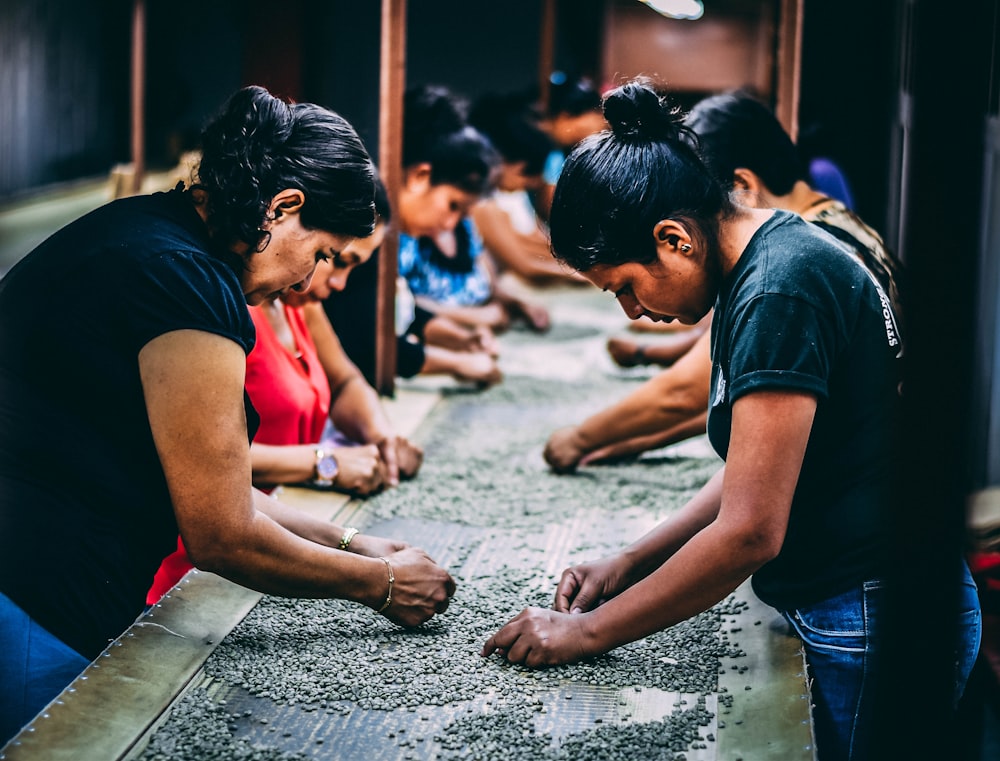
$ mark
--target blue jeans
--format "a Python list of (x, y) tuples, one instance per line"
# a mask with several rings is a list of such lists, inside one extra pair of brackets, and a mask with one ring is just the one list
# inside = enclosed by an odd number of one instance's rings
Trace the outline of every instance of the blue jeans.
[(14, 736), (87, 667), (89, 661), (40, 626), (6, 596), (0, 592), (0, 747)]
[[(811, 606), (782, 612), (803, 643), (811, 684), (814, 726), (818, 755), (821, 761), (857, 761), (871, 757), (866, 743), (871, 741), (875, 718), (875, 685), (873, 677), (874, 645), (885, 606), (881, 581), (867, 581), (859, 587)], [(957, 705), (978, 655), (982, 624), (977, 589), (966, 564), (961, 595), (954, 701)]]

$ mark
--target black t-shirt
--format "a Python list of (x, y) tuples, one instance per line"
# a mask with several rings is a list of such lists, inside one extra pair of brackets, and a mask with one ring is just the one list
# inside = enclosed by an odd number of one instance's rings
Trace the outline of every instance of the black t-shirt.
[(721, 288), (711, 327), (713, 364), (708, 429), (709, 440), (722, 458), (726, 457), (731, 429), (731, 404), (743, 395), (766, 389), (805, 391), (817, 396), (818, 406), (793, 500), (786, 537), (779, 556), (754, 573), (753, 587), (761, 599), (778, 608), (802, 607), (842, 592), (854, 584), (879, 575), (887, 546), (887, 516), (894, 468), (893, 437), (897, 421), (900, 344), (888, 300), (869, 273), (828, 234), (792, 214), (779, 211), (760, 228)]
[[(135, 621), (159, 562), (176, 547), (177, 527), (162, 468), (153, 445), (138, 368), (138, 353), (151, 339), (171, 331), (191, 328), (230, 337), (249, 353), (255, 336), (238, 276), (224, 252), (214, 249), (186, 193), (175, 191), (114, 201), (60, 230), (23, 259), (0, 282), (0, 589), (47, 630), (90, 659)], [(246, 400), (250, 428), (256, 427), (256, 416)]]

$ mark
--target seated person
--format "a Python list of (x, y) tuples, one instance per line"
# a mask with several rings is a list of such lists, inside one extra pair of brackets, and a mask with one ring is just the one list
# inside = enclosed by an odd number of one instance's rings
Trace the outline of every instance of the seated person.
[[(309, 289), (299, 292), (288, 290), (282, 296), (249, 308), (256, 331), (256, 343), (247, 358), (245, 389), (260, 417), (260, 426), (250, 448), (253, 484), (266, 492), (281, 484), (309, 484), (365, 496), (416, 474), (422, 462), (423, 450), (394, 432), (374, 388), (368, 384), (344, 352), (320, 304), (333, 290), (342, 290), (352, 269), (368, 260), (385, 235), (385, 221), (379, 220), (371, 237), (353, 240), (332, 258), (318, 263)], [(193, 567), (179, 537), (176, 551), (163, 560), (147, 596), (147, 605), (153, 605)]]
[[(708, 168), (731, 188), (736, 201), (750, 207), (792, 210), (833, 235), (867, 269), (893, 307), (892, 312), (905, 320), (898, 289), (902, 265), (885, 247), (879, 235), (839, 201), (823, 195), (809, 185), (794, 145), (768, 106), (749, 95), (738, 92), (712, 96), (697, 103), (685, 119), (698, 141), (698, 149)], [(546, 460), (556, 472), (570, 472), (580, 464), (635, 455), (705, 433), (711, 372), (710, 331), (705, 331), (683, 357), (620, 401), (577, 424), (552, 432), (543, 451)]]
[(549, 135), (556, 147), (547, 158), (544, 170), (545, 183), (539, 191), (533, 193), (534, 204), (540, 216), (547, 221), (555, 185), (566, 157), (573, 148), (585, 137), (608, 128), (601, 106), (601, 95), (588, 78), (568, 79), (564, 72), (556, 71), (550, 77), (549, 96), (541, 126)]
[[(444, 316), (434, 314), (416, 305), (404, 278), (398, 278), (395, 310), (397, 339), (396, 374), (404, 379), (422, 375), (448, 375), (459, 381), (472, 383), (483, 389), (503, 379), (497, 361), (496, 340), (491, 330), (485, 326), (469, 327)], [(379, 253), (377, 249), (368, 261), (358, 265), (344, 288), (334, 291), (323, 302), (323, 308), (340, 339), (342, 347), (352, 362), (362, 373), (369, 384), (375, 384), (376, 304)], [(391, 220), (391, 206), (383, 184), (378, 181), (375, 199), (376, 213), (387, 226)]]
[(536, 117), (523, 99), (515, 95), (488, 95), (478, 100), (469, 114), (469, 122), (486, 135), (501, 154), (501, 166), (496, 189), (471, 209), (470, 214), (482, 238), (485, 247), (493, 257), (500, 277), (511, 275), (530, 284), (541, 285), (570, 282), (583, 284), (587, 281), (558, 262), (551, 253), (547, 229), (537, 216), (528, 191), (539, 191), (545, 183), (543, 172), (546, 159), (553, 147), (552, 141), (540, 127)]
[(514, 322), (522, 321), (532, 329), (541, 332), (549, 328), (550, 320), (547, 310), (499, 280), (494, 264), (485, 250), (472, 220), (466, 217), (452, 230), (441, 231), (437, 236), (414, 239), (404, 234), (400, 236), (399, 262), (400, 274), (405, 278), (418, 306), (435, 315), (442, 316), (474, 329), (488, 328), (492, 331), (504, 331)]
[(463, 102), (442, 87), (419, 87), (408, 90), (404, 98), (403, 177), (398, 198), (399, 243), (397, 272), (405, 278), (419, 306), (437, 315), (443, 315), (467, 326), (486, 326), (495, 331), (507, 328), (512, 320), (525, 319), (534, 330), (546, 330), (550, 325), (547, 310), (505, 290), (497, 281), (489, 258), (483, 255), (482, 241), (468, 215), (472, 207), (494, 188), (501, 158), (487, 137), (466, 122)]

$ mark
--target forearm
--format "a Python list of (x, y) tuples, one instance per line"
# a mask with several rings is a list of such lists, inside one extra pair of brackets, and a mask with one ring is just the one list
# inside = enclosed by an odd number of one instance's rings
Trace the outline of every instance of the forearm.
[(214, 537), (212, 554), (202, 558), (192, 556), (195, 565), (201, 569), (214, 572), (240, 584), (264, 593), (289, 597), (336, 598), (351, 600), (377, 609), (385, 598), (387, 586), (387, 571), (384, 561), (334, 549), (343, 533), (339, 527), (313, 519), (303, 513), (297, 515), (288, 507), (260, 492), (254, 491), (254, 512), (239, 531), (225, 531)]
[(707, 410), (673, 427), (661, 432), (627, 439), (596, 450), (581, 460), (581, 464), (613, 460), (633, 456), (648, 451), (668, 446), (698, 435), (706, 433)]
[(721, 501), (725, 467), (721, 466), (714, 476), (678, 511), (623, 550), (622, 554), (629, 568), (628, 576), (635, 582), (646, 577), (660, 567), (691, 539), (717, 518)]
[(575, 428), (575, 435), (584, 454), (592, 452), (599, 448), (640, 436), (656, 434), (688, 422), (707, 411), (712, 366), (710, 347), (710, 332), (705, 331), (691, 349), (672, 366), (659, 373), (621, 401), (587, 419)]
[(250, 454), (253, 477), (253, 483), (267, 485), (297, 483), (308, 481), (315, 477), (317, 444), (297, 445), (270, 445), (253, 443), (250, 448)]
[(377, 393), (361, 375), (349, 379), (338, 388), (332, 390), (333, 400), (330, 411), (330, 418), (336, 428), (355, 441), (362, 443), (378, 443), (394, 435), (394, 430), (388, 419)]
[(491, 301), (479, 306), (467, 306), (445, 305), (435, 302), (431, 302), (422, 298), (418, 298), (418, 304), (434, 314), (446, 317), (464, 325), (473, 327), (483, 325), (490, 327), (504, 327), (509, 320), (502, 305), (496, 301)]
[(740, 539), (718, 523), (713, 523), (692, 538), (663, 564), (642, 580), (588, 614), (587, 630), (592, 638), (594, 651), (602, 653), (670, 627), (706, 610), (730, 594), (764, 562), (755, 552), (741, 552)]
[(588, 453), (632, 438), (662, 433), (666, 429), (680, 426), (704, 413), (707, 408), (708, 387), (703, 390), (694, 386), (682, 373), (675, 372), (676, 366), (663, 371), (620, 401), (584, 420), (577, 428), (577, 435), (584, 451)]
[(268, 516), (281, 526), (301, 538), (328, 547), (338, 547), (345, 528), (324, 520), (315, 518), (305, 511), (289, 506), (277, 498), (254, 489), (254, 502), (256, 509)]

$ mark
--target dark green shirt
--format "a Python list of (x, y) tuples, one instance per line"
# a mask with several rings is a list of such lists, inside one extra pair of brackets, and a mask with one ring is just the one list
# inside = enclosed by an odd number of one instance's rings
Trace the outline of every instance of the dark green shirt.
[(785, 540), (779, 556), (754, 573), (753, 588), (761, 599), (778, 608), (802, 607), (840, 593), (859, 582), (879, 576), (887, 544), (886, 518), (894, 469), (893, 439), (898, 412), (900, 338), (888, 299), (871, 275), (828, 234), (788, 212), (778, 211), (755, 235), (720, 290), (712, 325), (712, 383), (707, 433), (714, 448), (725, 459), (729, 448), (733, 403), (741, 397), (764, 389), (803, 392), (816, 396), (818, 406), (794, 496)]

